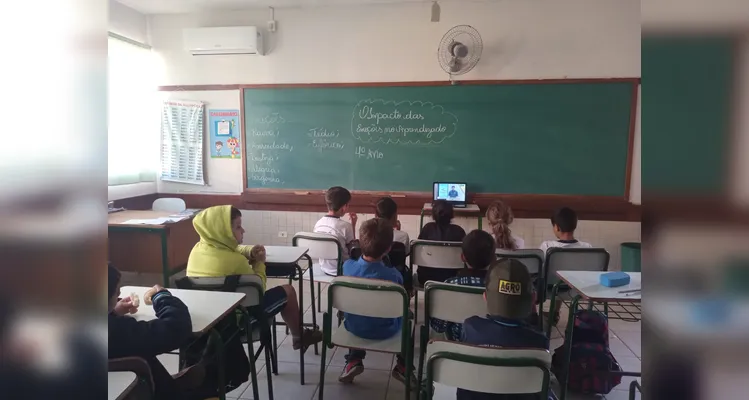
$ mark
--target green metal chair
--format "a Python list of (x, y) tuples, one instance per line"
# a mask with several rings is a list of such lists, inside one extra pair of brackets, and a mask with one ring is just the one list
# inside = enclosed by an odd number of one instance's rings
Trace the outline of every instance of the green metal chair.
[(435, 382), (449, 386), (486, 393), (503, 394), (537, 394), (539, 399), (547, 400), (550, 392), (550, 373), (551, 353), (544, 349), (512, 349), (483, 347), (445, 341), (434, 341), (429, 344), (426, 364), (427, 368), (425, 394), (427, 400), (431, 400), (433, 393), (433, 386)]
[[(402, 354), (406, 363), (406, 388), (411, 388), (415, 383), (411, 381), (413, 362), (412, 336), (412, 323), (409, 317), (409, 296), (404, 287), (396, 283), (381, 280), (339, 276), (332, 280), (328, 288), (328, 309), (323, 315), (323, 342), (321, 358), (320, 382), (318, 391), (319, 399), (323, 400), (326, 362), (326, 350), (335, 346), (377, 352), (396, 354)], [(340, 324), (334, 332), (332, 323), (333, 307), (341, 312), (365, 316), (385, 318), (394, 318), (401, 317), (403, 322), (400, 334), (384, 340), (369, 340), (358, 337), (345, 329), (345, 324)], [(410, 399), (411, 390), (406, 389), (406, 400)]]
[(454, 323), (463, 323), (465, 319), (475, 315), (485, 315), (487, 310), (483, 295), (486, 289), (482, 288), (430, 281), (425, 284), (425, 310), (424, 323), (421, 327), (420, 334), (420, 357), (417, 378), (421, 388), (426, 349), (431, 335), (430, 323), (432, 318)]
[(337, 275), (342, 275), (342, 265), (344, 260), (342, 258), (342, 249), (339, 241), (334, 236), (327, 234), (307, 232), (297, 232), (292, 239), (292, 246), (304, 247), (308, 248), (308, 254), (312, 260), (313, 265), (308, 267), (313, 269), (310, 275), (311, 299), (314, 306), (315, 297), (314, 290), (314, 283), (317, 282), (317, 312), (322, 311), (321, 298), (321, 282), (331, 282), (334, 277), (326, 274), (321, 270), (319, 263), (319, 259), (333, 259), (337, 260)]
[[(464, 263), (461, 258), (462, 250), (462, 242), (451, 242), (420, 240), (412, 240), (411, 245), (409, 263), (409, 269), (414, 272), (414, 266), (456, 270), (464, 268)], [(414, 294), (414, 321), (418, 324), (418, 292), (423, 290), (423, 286), (419, 283), (415, 273), (413, 278)]]

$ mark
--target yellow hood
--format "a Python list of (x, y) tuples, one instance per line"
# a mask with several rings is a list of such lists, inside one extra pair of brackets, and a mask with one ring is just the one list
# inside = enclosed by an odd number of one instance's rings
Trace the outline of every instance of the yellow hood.
[(235, 251), (239, 243), (238, 243), (233, 234), (231, 227), (231, 205), (216, 206), (205, 209), (196, 216), (193, 221), (194, 228), (201, 238), (201, 242), (205, 243), (213, 247)]
[(225, 206), (215, 206), (204, 210), (197, 215), (193, 221), (194, 228), (200, 237), (200, 241), (195, 245), (190, 254), (188, 261), (186, 274), (190, 277), (220, 277), (232, 275), (258, 274), (265, 285), (266, 280), (264, 263), (258, 262), (251, 266), (248, 260), (251, 253), (252, 246), (239, 244), (232, 233), (231, 224), (231, 206)]

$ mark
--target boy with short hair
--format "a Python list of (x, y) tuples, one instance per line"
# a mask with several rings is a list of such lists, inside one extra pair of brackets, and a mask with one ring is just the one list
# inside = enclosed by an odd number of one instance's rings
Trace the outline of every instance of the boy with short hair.
[[(353, 244), (356, 240), (356, 235), (355, 230), (357, 222), (357, 217), (356, 213), (348, 213), (348, 206), (351, 200), (351, 193), (346, 189), (339, 186), (329, 188), (326, 192), (325, 198), (328, 211), (327, 215), (323, 216), (314, 226), (313, 232), (329, 234), (336, 237), (340, 244), (342, 249), (342, 260), (347, 260), (349, 257), (349, 246)], [(337, 261), (332, 259), (320, 259), (319, 262), (322, 270), (326, 275), (337, 276)], [(347, 212), (351, 221), (350, 223), (341, 219)]]
[[(568, 207), (563, 207), (556, 210), (551, 218), (552, 227), (557, 240), (548, 240), (543, 242), (540, 247), (543, 252), (545, 258), (547, 251), (551, 248), (589, 248), (593, 247), (590, 243), (579, 241), (574, 237), (574, 233), (577, 227), (578, 219), (575, 211)], [(554, 325), (558, 324), (562, 302), (557, 298), (554, 311)], [(549, 285), (546, 289), (547, 293), (552, 291), (553, 285)]]
[(541, 244), (540, 248), (545, 254), (549, 248), (557, 247), (568, 248), (590, 248), (593, 246), (586, 242), (579, 241), (574, 237), (574, 233), (577, 227), (578, 219), (575, 211), (568, 207), (563, 207), (555, 211), (551, 219), (554, 234), (558, 240), (549, 240), (545, 241)]
[[(468, 267), (459, 272), (457, 277), (448, 279), (445, 283), (449, 283), (477, 287), (485, 287), (487, 270), (492, 263), (496, 261), (496, 243), (493, 237), (488, 232), (481, 230), (473, 230), (464, 239), (462, 243), (462, 251), (461, 258)], [(462, 324), (449, 322), (443, 320), (432, 318), (429, 325), (438, 333), (444, 333), (447, 339), (451, 341), (459, 341), (462, 335)]]
[[(545, 334), (526, 322), (532, 311), (535, 295), (530, 274), (524, 264), (514, 259), (502, 259), (492, 265), (487, 273), (485, 289), (485, 298), (487, 305), (487, 317), (473, 316), (464, 321), (463, 328), (462, 342), (468, 344), (491, 347), (514, 348), (530, 348), (549, 349), (549, 341)], [(457, 400), (526, 400), (537, 399), (538, 395), (510, 394), (492, 394), (477, 392), (461, 389), (457, 389)]]
[[(348, 276), (383, 280), (403, 284), (403, 276), (395, 269), (387, 266), (381, 261), (390, 249), (393, 241), (393, 228), (389, 222), (380, 218), (376, 218), (363, 223), (359, 232), (362, 255), (358, 260), (347, 260), (343, 266), (343, 275)], [(377, 340), (383, 340), (400, 334), (402, 327), (402, 318), (383, 318), (369, 317), (344, 313), (344, 327), (353, 334), (364, 339)], [(352, 383), (355, 377), (363, 372), (363, 360), (366, 354), (365, 350), (355, 349), (349, 349), (349, 353), (345, 356), (346, 362), (338, 381), (345, 383)], [(405, 360), (399, 353), (396, 365), (392, 372), (392, 376), (401, 382), (405, 382)], [(416, 378), (412, 375), (411, 382), (416, 382)]]
[(410, 250), (410, 239), (408, 233), (401, 230), (400, 222), (398, 220), (397, 204), (391, 197), (382, 197), (376, 202), (375, 216), (389, 221), (392, 225), (394, 230), (393, 232), (394, 236), (393, 241), (403, 243), (406, 250), (406, 254), (408, 254)]

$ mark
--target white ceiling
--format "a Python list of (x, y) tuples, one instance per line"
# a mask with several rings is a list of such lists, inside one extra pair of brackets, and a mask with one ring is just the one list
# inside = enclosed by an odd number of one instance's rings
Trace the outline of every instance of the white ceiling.
[(433, 0), (115, 0), (143, 14), (161, 14), (190, 13), (213, 10), (233, 10), (264, 7), (303, 7), (345, 5), (385, 4), (404, 3), (430, 2)]

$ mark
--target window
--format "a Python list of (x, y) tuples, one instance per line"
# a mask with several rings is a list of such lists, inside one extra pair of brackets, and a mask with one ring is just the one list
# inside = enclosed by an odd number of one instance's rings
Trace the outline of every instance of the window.
[(159, 164), (160, 137), (159, 130), (159, 101), (155, 76), (157, 72), (155, 58), (150, 48), (130, 42), (110, 34), (108, 41), (108, 185), (121, 185), (155, 180)]

